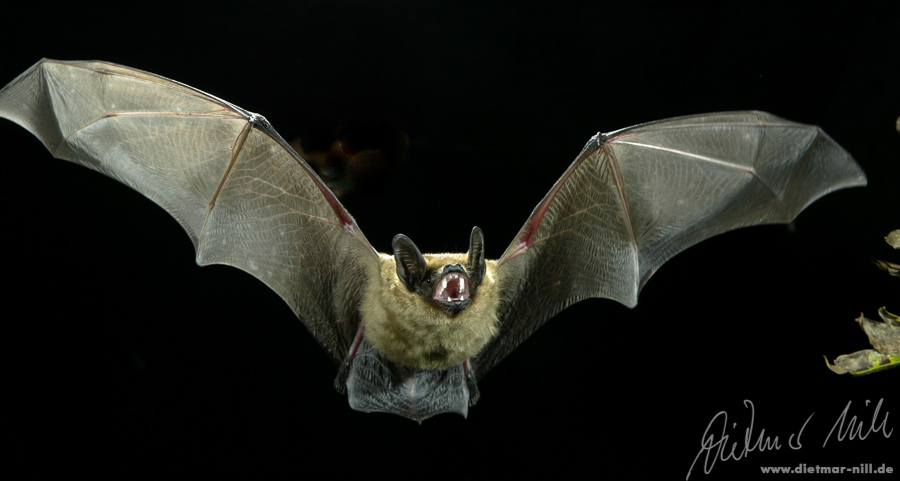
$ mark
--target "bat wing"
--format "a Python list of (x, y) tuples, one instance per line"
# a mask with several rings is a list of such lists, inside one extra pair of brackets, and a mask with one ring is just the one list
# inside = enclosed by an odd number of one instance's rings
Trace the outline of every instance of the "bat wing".
[(296, 154), (263, 117), (178, 82), (135, 69), (102, 62), (65, 62), (43, 59), (0, 91), (0, 115), (20, 124), (39, 138), (53, 155), (91, 168), (129, 185), (166, 209), (184, 227), (196, 247), (198, 265), (228, 264), (251, 273), (276, 291), (290, 306), (337, 364), (345, 357), (359, 321), (357, 310), (367, 269), (378, 264), (377, 255), (352, 218), (307, 164)]
[(732, 229), (759, 224), (790, 222), (809, 204), (829, 192), (846, 187), (866, 185), (865, 174), (847, 152), (816, 126), (797, 124), (763, 112), (735, 112), (690, 116), (642, 124), (593, 138), (537, 207), (498, 262), (498, 276), (505, 281), (499, 334), (478, 356), (475, 363), (479, 378), (548, 319), (575, 302), (592, 297), (610, 298), (630, 307), (636, 306), (639, 290), (662, 264), (679, 252), (707, 238)]

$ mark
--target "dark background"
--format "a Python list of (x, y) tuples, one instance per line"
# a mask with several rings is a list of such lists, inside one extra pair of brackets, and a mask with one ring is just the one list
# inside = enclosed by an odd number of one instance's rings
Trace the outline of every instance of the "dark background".
[[(388, 125), (406, 130), (409, 152), (382, 189), (347, 200), (347, 207), (376, 249), (387, 252), (392, 235), (405, 232), (425, 251), (465, 250), (472, 225), (485, 229), (489, 258), (498, 257), (534, 207), (592, 134), (646, 121), (709, 111), (759, 109), (822, 128), (854, 156), (869, 175), (869, 187), (836, 192), (811, 205), (792, 225), (738, 230), (712, 239), (673, 258), (647, 285), (635, 310), (604, 299), (581, 302), (548, 323), (481, 381), (482, 399), (467, 418), (443, 414), (420, 425), (396, 416), (353, 412), (331, 386), (336, 368), (282, 301), (262, 283), (231, 267), (195, 267), (191, 244), (173, 218), (138, 194), (87, 169), (52, 159), (30, 134), (9, 122), (1, 121), (5, 268), (2, 397), (3, 464), (41, 477), (80, 472), (102, 478), (323, 477), (323, 473), (434, 478), (533, 475), (683, 479), (698, 452), (704, 431), (716, 413), (727, 410), (738, 451), (749, 419), (746, 398), (756, 403), (755, 435), (778, 436), (782, 449), (717, 464), (708, 476), (698, 462), (690, 479), (759, 478), (759, 466), (889, 464), (896, 470), (900, 422), (899, 369), (861, 378), (834, 375), (822, 360), (869, 347), (854, 319), (862, 312), (872, 319), (881, 305), (900, 312), (898, 281), (872, 266), (871, 256), (900, 261), (882, 238), (899, 227), (900, 137), (894, 126), (900, 111), (900, 7), (854, 2), (702, 4), (679, 6), (637, 2), (463, 3), (459, 2), (295, 2), (156, 3), (142, 9), (118, 3), (58, 7), (26, 6), (5, 15), (0, 85), (43, 58), (108, 60), (170, 77), (265, 115), (285, 138), (313, 136), (351, 125)], [(869, 428), (875, 404), (883, 398), (879, 418), (894, 435), (822, 443), (846, 404)], [(799, 451), (789, 449), (787, 440), (813, 412)]]

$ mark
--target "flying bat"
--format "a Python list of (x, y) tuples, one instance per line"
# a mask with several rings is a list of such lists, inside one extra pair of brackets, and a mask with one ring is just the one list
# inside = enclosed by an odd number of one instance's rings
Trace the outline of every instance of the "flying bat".
[(395, 413), (419, 421), (442, 412), (466, 413), (479, 397), (477, 381), (552, 316), (573, 303), (592, 297), (610, 298), (633, 308), (641, 288), (665, 261), (695, 243), (731, 229), (758, 224), (791, 222), (809, 203), (836, 189), (866, 185), (865, 175), (849, 154), (818, 127), (791, 122), (764, 112), (711, 113), (651, 122), (592, 137), (535, 209), (499, 260), (485, 259), (485, 235), (478, 226), (471, 230), (469, 250), (464, 254), (422, 254), (412, 240), (401, 234), (392, 239), (393, 254), (378, 253), (333, 193), (263, 117), (181, 83), (143, 71), (105, 62), (42, 60), (0, 90), (0, 114), (34, 133), (55, 157), (81, 164), (127, 184), (165, 208), (184, 227), (195, 246), (197, 263), (233, 265), (259, 278), (283, 298), (338, 366), (335, 388), (347, 394), (352, 409)]

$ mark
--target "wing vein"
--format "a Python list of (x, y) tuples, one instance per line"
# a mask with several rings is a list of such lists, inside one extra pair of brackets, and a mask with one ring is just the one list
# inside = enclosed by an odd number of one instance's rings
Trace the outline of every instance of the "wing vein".
[[(233, 119), (236, 120), (247, 120), (242, 115), (212, 114), (218, 111), (200, 112), (157, 111), (126, 112), (112, 111), (107, 112), (73, 130), (63, 140), (50, 154), (57, 156), (61, 147), (69, 143), (70, 139), (78, 134), (85, 129), (98, 122), (112, 117), (133, 116), (178, 116), (188, 118), (203, 118), (225, 120)], [(226, 108), (221, 110), (228, 111)]]
[(207, 223), (210, 215), (216, 203), (218, 197), (233, 168), (252, 127), (252, 124), (248, 121), (236, 138), (234, 143), (231, 148), (232, 152), (231, 159), (213, 196), (209, 203), (206, 220), (204, 222), (204, 229), (200, 232), (205, 232)]
[(681, 150), (669, 148), (657, 145), (638, 142), (633, 142), (621, 140), (609, 141), (612, 143), (621, 144), (652, 149), (672, 153), (678, 155), (695, 159), (720, 165), (727, 167), (745, 171), (751, 173), (755, 173), (753, 168), (744, 166), (723, 160), (710, 157)]
[(608, 147), (609, 143), (604, 143), (602, 148), (611, 167), (613, 172), (613, 177), (622, 204), (622, 208), (626, 223), (628, 227), (628, 231), (631, 237), (631, 242), (634, 254), (633, 260), (634, 268), (634, 286), (640, 286), (640, 265), (638, 251), (637, 237), (634, 228), (634, 223), (632, 219), (626, 199), (624, 189), (624, 179), (621, 173), (620, 166), (614, 150)]

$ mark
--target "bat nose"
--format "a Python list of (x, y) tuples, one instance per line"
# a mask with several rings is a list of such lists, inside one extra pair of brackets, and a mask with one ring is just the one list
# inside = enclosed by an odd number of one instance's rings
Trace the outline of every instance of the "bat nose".
[(459, 263), (454, 264), (449, 264), (445, 265), (442, 271), (442, 276), (450, 272), (461, 272), (465, 273), (466, 271), (464, 267)]

